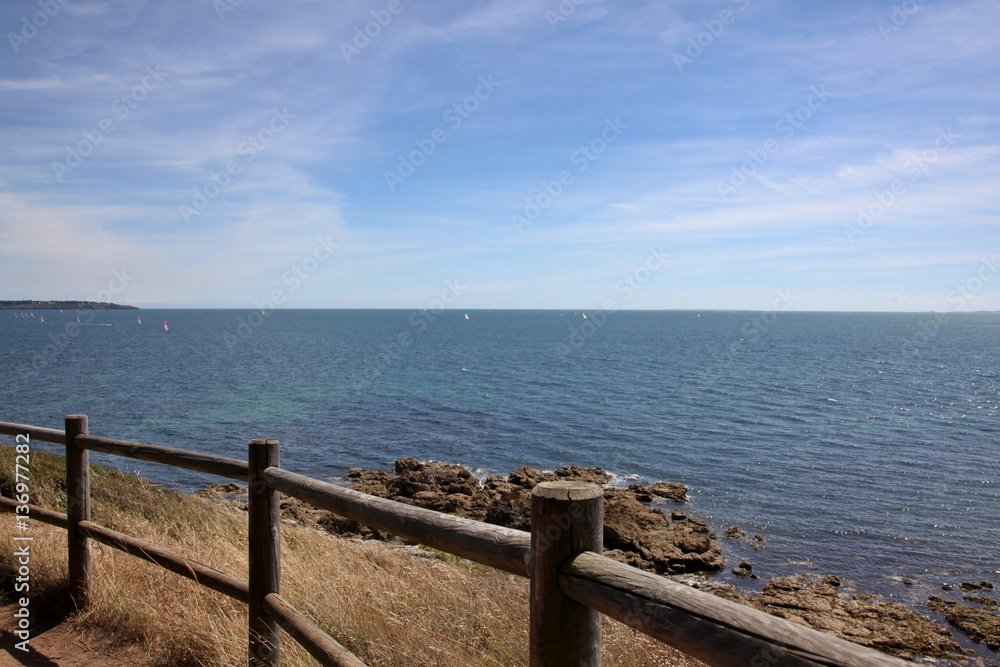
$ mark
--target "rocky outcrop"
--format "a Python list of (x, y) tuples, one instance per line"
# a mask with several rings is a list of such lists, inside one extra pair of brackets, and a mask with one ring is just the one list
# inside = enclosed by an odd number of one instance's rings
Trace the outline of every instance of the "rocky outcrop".
[[(835, 576), (816, 578), (801, 576), (772, 579), (759, 594), (744, 593), (732, 585), (707, 582), (700, 577), (684, 577), (687, 583), (725, 598), (868, 647), (905, 658), (920, 656), (942, 659), (961, 659), (968, 653), (952, 640), (947, 628), (914, 611), (864, 595), (847, 596), (840, 592), (840, 580)], [(561, 479), (584, 480), (603, 485), (612, 478), (601, 469), (570, 466), (549, 473), (525, 466), (505, 477), (497, 475), (480, 480), (464, 467), (406, 458), (396, 461), (394, 473), (354, 469), (347, 475), (353, 489), (400, 502), (523, 530), (530, 528), (530, 490), (540, 482)], [(672, 506), (668, 513), (647, 504), (666, 497), (680, 503), (688, 491), (677, 483), (658, 483), (649, 487), (605, 488), (604, 554), (644, 570), (669, 575), (719, 572), (724, 566), (723, 556), (707, 523)], [(997, 650), (997, 616), (988, 609), (980, 609), (932, 598), (931, 609), (946, 615), (947, 621), (971, 638)], [(390, 536), (283, 495), (281, 505), (283, 519), (320, 526), (331, 533), (387, 540)], [(733, 526), (726, 531), (727, 537), (761, 548), (763, 534), (748, 538), (741, 528)], [(204, 495), (218, 499), (245, 490), (239, 485), (219, 485)], [(756, 578), (751, 562), (743, 561), (732, 571), (738, 576)], [(966, 599), (990, 608), (997, 601), (967, 594)], [(989, 583), (966, 583), (962, 591), (989, 590)]]
[(775, 577), (757, 595), (743, 594), (731, 585), (696, 582), (695, 586), (730, 600), (750, 606), (774, 615), (873, 649), (907, 659), (919, 656), (948, 659), (962, 659), (968, 653), (952, 640), (948, 630), (925, 616), (897, 604), (884, 602), (874, 596), (861, 595), (847, 596), (839, 592), (841, 583), (838, 577), (832, 575), (816, 578), (801, 576), (793, 577)]
[[(966, 597), (984, 604), (983, 608), (976, 608), (951, 601), (944, 600), (937, 596), (932, 596), (928, 602), (928, 606), (932, 611), (943, 613), (950, 624), (975, 642), (984, 644), (993, 651), (1000, 651), (1000, 616), (986, 607), (994, 607), (998, 605), (997, 601), (987, 598)], [(980, 588), (993, 588), (986, 582), (988, 586), (975, 586), (964, 590), (976, 590)]]
[[(482, 483), (464, 467), (433, 462), (422, 463), (410, 457), (395, 462), (395, 476), (381, 471), (352, 470), (349, 474), (352, 489), (401, 502), (521, 530), (530, 530), (530, 490), (540, 482), (564, 479), (586, 481), (604, 486), (612, 477), (599, 468), (584, 468), (574, 465), (547, 472), (525, 466), (505, 477), (489, 476)], [(660, 498), (681, 502), (687, 500), (687, 489), (677, 482), (658, 482), (650, 487), (634, 484), (625, 489), (605, 488), (604, 542), (607, 556), (651, 572), (674, 574), (720, 571), (726, 563), (706, 522), (675, 510), (668, 518), (661, 509), (645, 505)]]
[(244, 492), (245, 488), (241, 485), (235, 482), (227, 483), (214, 483), (198, 491), (195, 495), (209, 499), (215, 499), (227, 497)]
[(752, 605), (768, 612), (868, 647), (905, 658), (911, 658), (917, 655), (947, 658), (960, 658), (966, 655), (965, 651), (953, 641), (946, 629), (914, 611), (909, 610), (897, 604), (884, 602), (870, 596), (845, 597), (838, 594), (839, 578), (828, 576), (817, 581), (801, 576), (789, 578), (776, 578), (766, 585), (761, 593), (752, 600)]

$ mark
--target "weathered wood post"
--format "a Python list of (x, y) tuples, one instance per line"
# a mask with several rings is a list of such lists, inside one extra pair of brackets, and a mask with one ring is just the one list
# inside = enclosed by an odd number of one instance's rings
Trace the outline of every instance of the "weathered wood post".
[(76, 608), (81, 610), (87, 607), (89, 603), (92, 573), (92, 558), (90, 538), (82, 534), (78, 528), (79, 522), (91, 520), (89, 451), (75, 445), (74, 440), (77, 435), (88, 434), (88, 417), (84, 415), (70, 415), (65, 417), (66, 457), (67, 526), (68, 546), (68, 571), (70, 595)]
[(249, 651), (248, 664), (252, 667), (278, 667), (280, 654), (279, 624), (267, 612), (264, 599), (270, 593), (279, 593), (280, 573), (280, 520), (279, 491), (268, 488), (261, 475), (266, 468), (279, 466), (279, 441), (272, 439), (254, 439), (249, 442), (248, 469), (249, 595)]
[(559, 587), (559, 569), (569, 558), (583, 551), (602, 552), (603, 538), (603, 489), (595, 484), (576, 481), (542, 482), (532, 490), (531, 521), (530, 635), (530, 667), (598, 667), (601, 663), (601, 614), (567, 597)]

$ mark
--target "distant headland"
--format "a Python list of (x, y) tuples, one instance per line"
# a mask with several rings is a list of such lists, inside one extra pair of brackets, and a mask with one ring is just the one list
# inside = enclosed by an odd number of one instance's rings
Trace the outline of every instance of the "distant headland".
[(104, 302), (76, 301), (53, 301), (19, 300), (9, 301), (0, 301), (0, 309), (5, 310), (50, 310), (54, 309), (67, 310), (106, 310), (139, 309), (135, 306), (122, 305)]

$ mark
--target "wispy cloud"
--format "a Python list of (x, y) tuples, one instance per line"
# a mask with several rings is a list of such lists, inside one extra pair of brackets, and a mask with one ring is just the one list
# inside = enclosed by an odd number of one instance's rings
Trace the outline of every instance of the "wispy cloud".
[[(183, 2), (66, 3), (42, 25), (27, 27), (38, 3), (15, 0), (0, 8), (5, 43), (0, 50), (0, 290), (5, 298), (86, 298), (125, 265), (137, 270), (121, 300), (142, 304), (245, 307), (269, 289), (322, 238), (336, 240), (339, 249), (290, 297), (287, 306), (420, 306), (444, 279), (466, 279), (465, 307), (574, 307), (601, 299), (601, 286), (621, 275), (651, 246), (673, 248), (672, 261), (629, 307), (752, 307), (780, 288), (797, 288), (797, 308), (917, 309), (939, 303), (940, 288), (995, 245), (1000, 169), (1000, 89), (994, 84), (1000, 49), (988, 27), (1000, 19), (1000, 7), (985, 0), (945, 0), (892, 19), (893, 3), (863, 1), (832, 5), (790, 0), (618, 4), (599, 0), (569, 3), (529, 0), (462, 3), (333, 6), (302, 0), (278, 4)], [(618, 118), (629, 127), (581, 170), (573, 158), (598, 139), (606, 118)], [(385, 173), (434, 135), (402, 187), (387, 189)], [(547, 204), (523, 234), (510, 221), (527, 201)], [(503, 83), (487, 98), (470, 101), (482, 76)], [(844, 233), (868, 209), (876, 213), (858, 235)], [(1000, 294), (983, 289), (982, 306), (1000, 309)], [(551, 185), (567, 169), (573, 177), (553, 198)], [(942, 131), (958, 136), (949, 145), (934, 147)], [(456, 128), (445, 115), (458, 104), (461, 122)], [(691, 59), (678, 68), (676, 53)]]

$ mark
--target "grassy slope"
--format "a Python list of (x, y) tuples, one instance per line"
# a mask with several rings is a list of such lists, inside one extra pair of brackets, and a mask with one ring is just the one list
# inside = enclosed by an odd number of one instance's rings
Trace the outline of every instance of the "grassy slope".
[[(425, 665), (502, 666), (527, 664), (527, 581), (486, 567), (448, 560), (416, 558), (387, 544), (339, 539), (309, 527), (282, 525), (282, 594), (370, 665), (414, 666)], [(94, 641), (145, 646), (146, 665), (230, 665), (245, 662), (246, 606), (148, 563), (94, 543), (93, 606), (73, 621)], [(92, 465), (92, 507), (95, 522), (163, 546), (238, 577), (246, 578), (246, 514), (196, 497), (185, 496), (130, 475)], [(32, 522), (32, 599), (40, 608), (65, 609), (66, 558), (65, 531)], [(674, 651), (614, 622), (605, 622), (605, 664), (626, 667), (698, 664), (678, 656)], [(64, 458), (36, 450), (31, 453), (31, 490), (34, 504), (65, 512)], [(10, 446), (0, 446), (0, 494), (13, 496), (14, 451)], [(312, 659), (290, 638), (283, 639), (282, 665), (313, 665)], [(0, 561), (10, 564), (13, 542), (0, 540)], [(12, 514), (0, 515), (0, 534), (11, 534)]]

